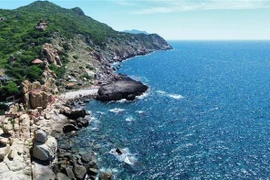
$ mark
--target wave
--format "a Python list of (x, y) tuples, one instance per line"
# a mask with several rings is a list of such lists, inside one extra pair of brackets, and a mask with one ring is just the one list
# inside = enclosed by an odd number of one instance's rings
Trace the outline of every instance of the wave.
[(108, 110), (113, 113), (116, 113), (117, 114), (125, 111), (125, 109), (119, 108), (116, 108)]
[(170, 97), (174, 99), (178, 99), (176, 100), (181, 99), (185, 98), (181, 95), (177, 94), (168, 94), (168, 97)]
[(149, 96), (150, 94), (150, 90), (148, 90), (141, 95), (136, 97), (136, 99), (140, 99), (140, 100), (145, 98)]
[(130, 116), (129, 116), (125, 119), (127, 122), (131, 122), (135, 120), (134, 117)]
[(137, 160), (137, 157), (136, 159), (135, 154), (130, 153), (130, 152), (128, 148), (118, 149), (114, 148), (112, 149), (111, 149), (109, 153), (115, 156), (118, 160), (118, 161), (123, 162), (132, 166), (136, 164)]
[(162, 90), (157, 90), (156, 93), (160, 94), (160, 95), (168, 97), (173, 99), (180, 100), (178, 99), (182, 99), (185, 97), (179, 94), (170, 94)]
[(145, 112), (146, 111), (138, 110), (134, 112), (137, 112), (135, 113), (144, 114)]

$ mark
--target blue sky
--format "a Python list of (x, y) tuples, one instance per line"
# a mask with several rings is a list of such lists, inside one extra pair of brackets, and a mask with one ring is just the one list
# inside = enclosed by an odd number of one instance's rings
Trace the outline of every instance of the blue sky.
[[(68, 0), (51, 0), (49, 1), (66, 8), (79, 7), (89, 16), (99, 21), (107, 24), (116, 30), (120, 31), (128, 29), (135, 29), (144, 30), (150, 33), (156, 33), (168, 40), (229, 40), (235, 39), (238, 40), (254, 40), (259, 39), (266, 40), (270, 40), (270, 0)], [(20, 6), (29, 4), (34, 1), (26, 0), (0, 0), (1, 3), (0, 8), (7, 9), (14, 9)]]

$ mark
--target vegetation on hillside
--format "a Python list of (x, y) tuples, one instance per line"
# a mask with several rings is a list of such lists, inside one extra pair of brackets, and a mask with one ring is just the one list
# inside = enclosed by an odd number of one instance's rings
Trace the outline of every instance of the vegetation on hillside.
[[(112, 28), (89, 17), (84, 15), (84, 13), (80, 8), (66, 9), (47, 1), (37, 1), (29, 5), (13, 10), (6, 10), (0, 9), (0, 37), (0, 69), (5, 69), (5, 73), (9, 78), (9, 80), (0, 84), (0, 93), (2, 92), (0, 99), (1, 99), (12, 94), (17, 94), (18, 87), (24, 79), (28, 79), (32, 81), (36, 80), (41, 81), (42, 74), (44, 70), (44, 65), (33, 65), (32, 62), (34, 59), (41, 58), (41, 48), (44, 43), (50, 43), (53, 39), (56, 32), (62, 39), (69, 40), (73, 39), (75, 35), (79, 34), (86, 38), (86, 42), (89, 46), (89, 49), (97, 49), (94, 47), (105, 48), (107, 39), (117, 39), (117, 42), (127, 40), (132, 41), (137, 39), (141, 42), (145, 42), (146, 47), (151, 38), (144, 34), (134, 35), (113, 30)], [(50, 67), (60, 79), (65, 74), (65, 66), (59, 67), (51, 64)], [(69, 51), (69, 45), (63, 41), (62, 47), (65, 49), (60, 55), (63, 63), (67, 63), (67, 51)], [(35, 27), (40, 23), (47, 23), (47, 28), (44, 30), (36, 30)], [(76, 59), (77, 55), (72, 58)]]

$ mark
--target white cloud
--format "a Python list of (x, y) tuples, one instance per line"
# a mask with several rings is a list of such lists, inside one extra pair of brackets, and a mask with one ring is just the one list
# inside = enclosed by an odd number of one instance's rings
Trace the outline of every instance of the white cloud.
[(148, 14), (163, 13), (169, 13), (174, 12), (174, 9), (170, 8), (162, 7), (154, 7), (152, 8), (144, 9), (136, 11), (132, 11), (132, 14)]
[(113, 2), (115, 2), (115, 3), (120, 5), (127, 6), (136, 6), (137, 4), (133, 1), (132, 1), (118, 0)]
[(266, 9), (270, 8), (270, 0), (200, 0), (196, 1), (180, 0), (179, 1), (175, 0), (173, 1), (146, 1), (149, 2), (147, 3), (152, 2), (152, 5), (148, 7), (137, 10), (132, 11), (131, 13), (134, 14), (147, 14), (166, 13), (181, 12), (185, 11), (206, 10), (234, 10), (255, 9)]

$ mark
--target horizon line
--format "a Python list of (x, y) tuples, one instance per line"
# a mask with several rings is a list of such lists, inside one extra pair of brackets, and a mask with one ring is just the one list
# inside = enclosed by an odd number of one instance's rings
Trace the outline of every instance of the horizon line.
[(164, 39), (167, 41), (270, 41), (270, 39)]

